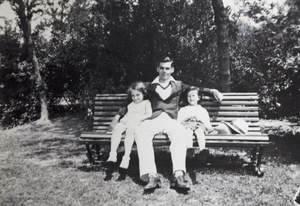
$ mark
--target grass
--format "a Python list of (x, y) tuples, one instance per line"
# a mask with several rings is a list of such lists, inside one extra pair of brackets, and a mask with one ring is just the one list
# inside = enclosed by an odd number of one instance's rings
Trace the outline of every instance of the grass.
[[(171, 179), (171, 166), (170, 154), (167, 149), (157, 149), (156, 154), (158, 171), (162, 176), (163, 186), (150, 194), (143, 194), (143, 185), (138, 176), (138, 159), (136, 151), (133, 151), (129, 174), (126, 180), (122, 182), (116, 182), (118, 174), (114, 172), (112, 181), (104, 181), (105, 173), (101, 165), (90, 168), (85, 166), (86, 159), (84, 146), (76, 144), (76, 140), (83, 129), (87, 127), (86, 121), (79, 116), (69, 115), (52, 119), (52, 125), (38, 126), (33, 123), (8, 130), (1, 131), (0, 138), (0, 206), (23, 205), (64, 205), (80, 206), (99, 205), (220, 205), (292, 205), (292, 199), (300, 183), (300, 132), (291, 126), (285, 127), (284, 132), (280, 133), (282, 129), (282, 122), (276, 126), (264, 129), (269, 131), (272, 143), (269, 148), (265, 150), (263, 157), (265, 172), (264, 178), (254, 177), (249, 169), (229, 166), (203, 167), (197, 159), (189, 160), (187, 164), (190, 179), (193, 184), (191, 191), (187, 194), (181, 194), (170, 188), (169, 180)], [(226, 156), (223, 148), (212, 150), (211, 160), (218, 162), (242, 162), (249, 157), (249, 152), (241, 150), (231, 150)], [(109, 151), (108, 147), (101, 149), (105, 154)], [(123, 152), (121, 148), (119, 158)]]

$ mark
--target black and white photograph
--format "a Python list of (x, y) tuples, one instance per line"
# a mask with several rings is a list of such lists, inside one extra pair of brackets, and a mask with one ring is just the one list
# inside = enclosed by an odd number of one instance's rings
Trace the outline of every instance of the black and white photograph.
[(300, 0), (0, 0), (0, 206), (235, 206), (300, 206)]

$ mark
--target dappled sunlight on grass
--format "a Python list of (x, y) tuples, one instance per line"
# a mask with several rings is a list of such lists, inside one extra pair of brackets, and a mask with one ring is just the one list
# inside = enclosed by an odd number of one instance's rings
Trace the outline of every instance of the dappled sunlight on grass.
[[(251, 170), (241, 165), (249, 161), (251, 150), (230, 148), (218, 148), (210, 149), (210, 154), (207, 161), (211, 162), (211, 165), (206, 165), (197, 158), (187, 160), (188, 179), (194, 184), (188, 194), (181, 194), (170, 188), (170, 182), (172, 175), (172, 169), (171, 156), (167, 147), (157, 148), (155, 154), (158, 172), (161, 176), (163, 183), (162, 187), (149, 194), (143, 194), (143, 188), (145, 184), (139, 178), (138, 157), (136, 148), (133, 149), (127, 179), (122, 182), (116, 181), (119, 174), (115, 171), (110, 181), (103, 181), (106, 175), (102, 163), (106, 160), (109, 150), (109, 146), (102, 147), (100, 151), (103, 155), (97, 165), (90, 167), (87, 163), (85, 146), (77, 144), (76, 140), (81, 131), (86, 127), (85, 120), (75, 116), (56, 117), (51, 120), (51, 125), (38, 126), (30, 124), (3, 131), (0, 135), (0, 198), (3, 205), (198, 205), (292, 205), (291, 200), (300, 183), (300, 168), (299, 149), (299, 134), (292, 135), (291, 133), (281, 136), (271, 136), (272, 144), (263, 153), (263, 165), (266, 174), (261, 178), (254, 176)], [(120, 163), (124, 150), (121, 146), (118, 156), (118, 163)], [(229, 167), (227, 163), (232, 163)]]

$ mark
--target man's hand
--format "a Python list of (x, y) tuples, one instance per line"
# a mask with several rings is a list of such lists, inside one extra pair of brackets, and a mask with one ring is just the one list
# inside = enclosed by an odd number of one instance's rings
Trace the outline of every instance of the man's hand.
[(210, 93), (214, 95), (214, 98), (219, 102), (221, 102), (223, 98), (223, 94), (219, 92), (219, 91), (215, 89), (211, 89), (210, 92)]

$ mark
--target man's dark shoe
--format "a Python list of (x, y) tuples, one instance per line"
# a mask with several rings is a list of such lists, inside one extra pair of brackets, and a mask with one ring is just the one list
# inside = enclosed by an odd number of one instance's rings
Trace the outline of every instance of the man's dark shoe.
[(294, 200), (294, 204), (298, 206), (300, 205), (300, 185), (295, 195)]
[(117, 168), (117, 162), (108, 161), (104, 163), (105, 170), (108, 172), (112, 172), (111, 173), (115, 171)]
[(189, 159), (193, 158), (195, 154), (195, 150), (192, 148), (188, 148), (187, 151), (187, 156)]
[(160, 178), (158, 176), (154, 177), (156, 176), (150, 176), (149, 179), (148, 184), (144, 187), (144, 191), (147, 192), (153, 190), (157, 188), (160, 188), (162, 183), (161, 182)]
[(300, 205), (300, 196), (298, 196), (298, 198), (297, 196), (295, 200), (294, 201), (295, 206), (296, 205)]
[(112, 176), (113, 172), (117, 169), (117, 162), (108, 161), (104, 163), (104, 165), (106, 176), (104, 179), (104, 181), (110, 181), (112, 179), (113, 175)]
[(104, 181), (110, 181), (112, 178), (112, 173), (111, 172), (107, 172), (106, 170), (106, 175), (104, 179)]
[(200, 150), (199, 156), (199, 160), (204, 161), (206, 161), (209, 156), (209, 150), (205, 148), (205, 150), (204, 148), (201, 152)]
[(124, 181), (126, 179), (127, 173), (127, 169), (123, 168), (120, 167), (118, 171), (119, 172), (119, 176), (117, 180), (118, 181)]
[(173, 180), (171, 184), (171, 187), (175, 189), (188, 190), (190, 190), (190, 185), (188, 181), (186, 180), (185, 179), (183, 175), (180, 176), (176, 178), (177, 177), (173, 177)]

